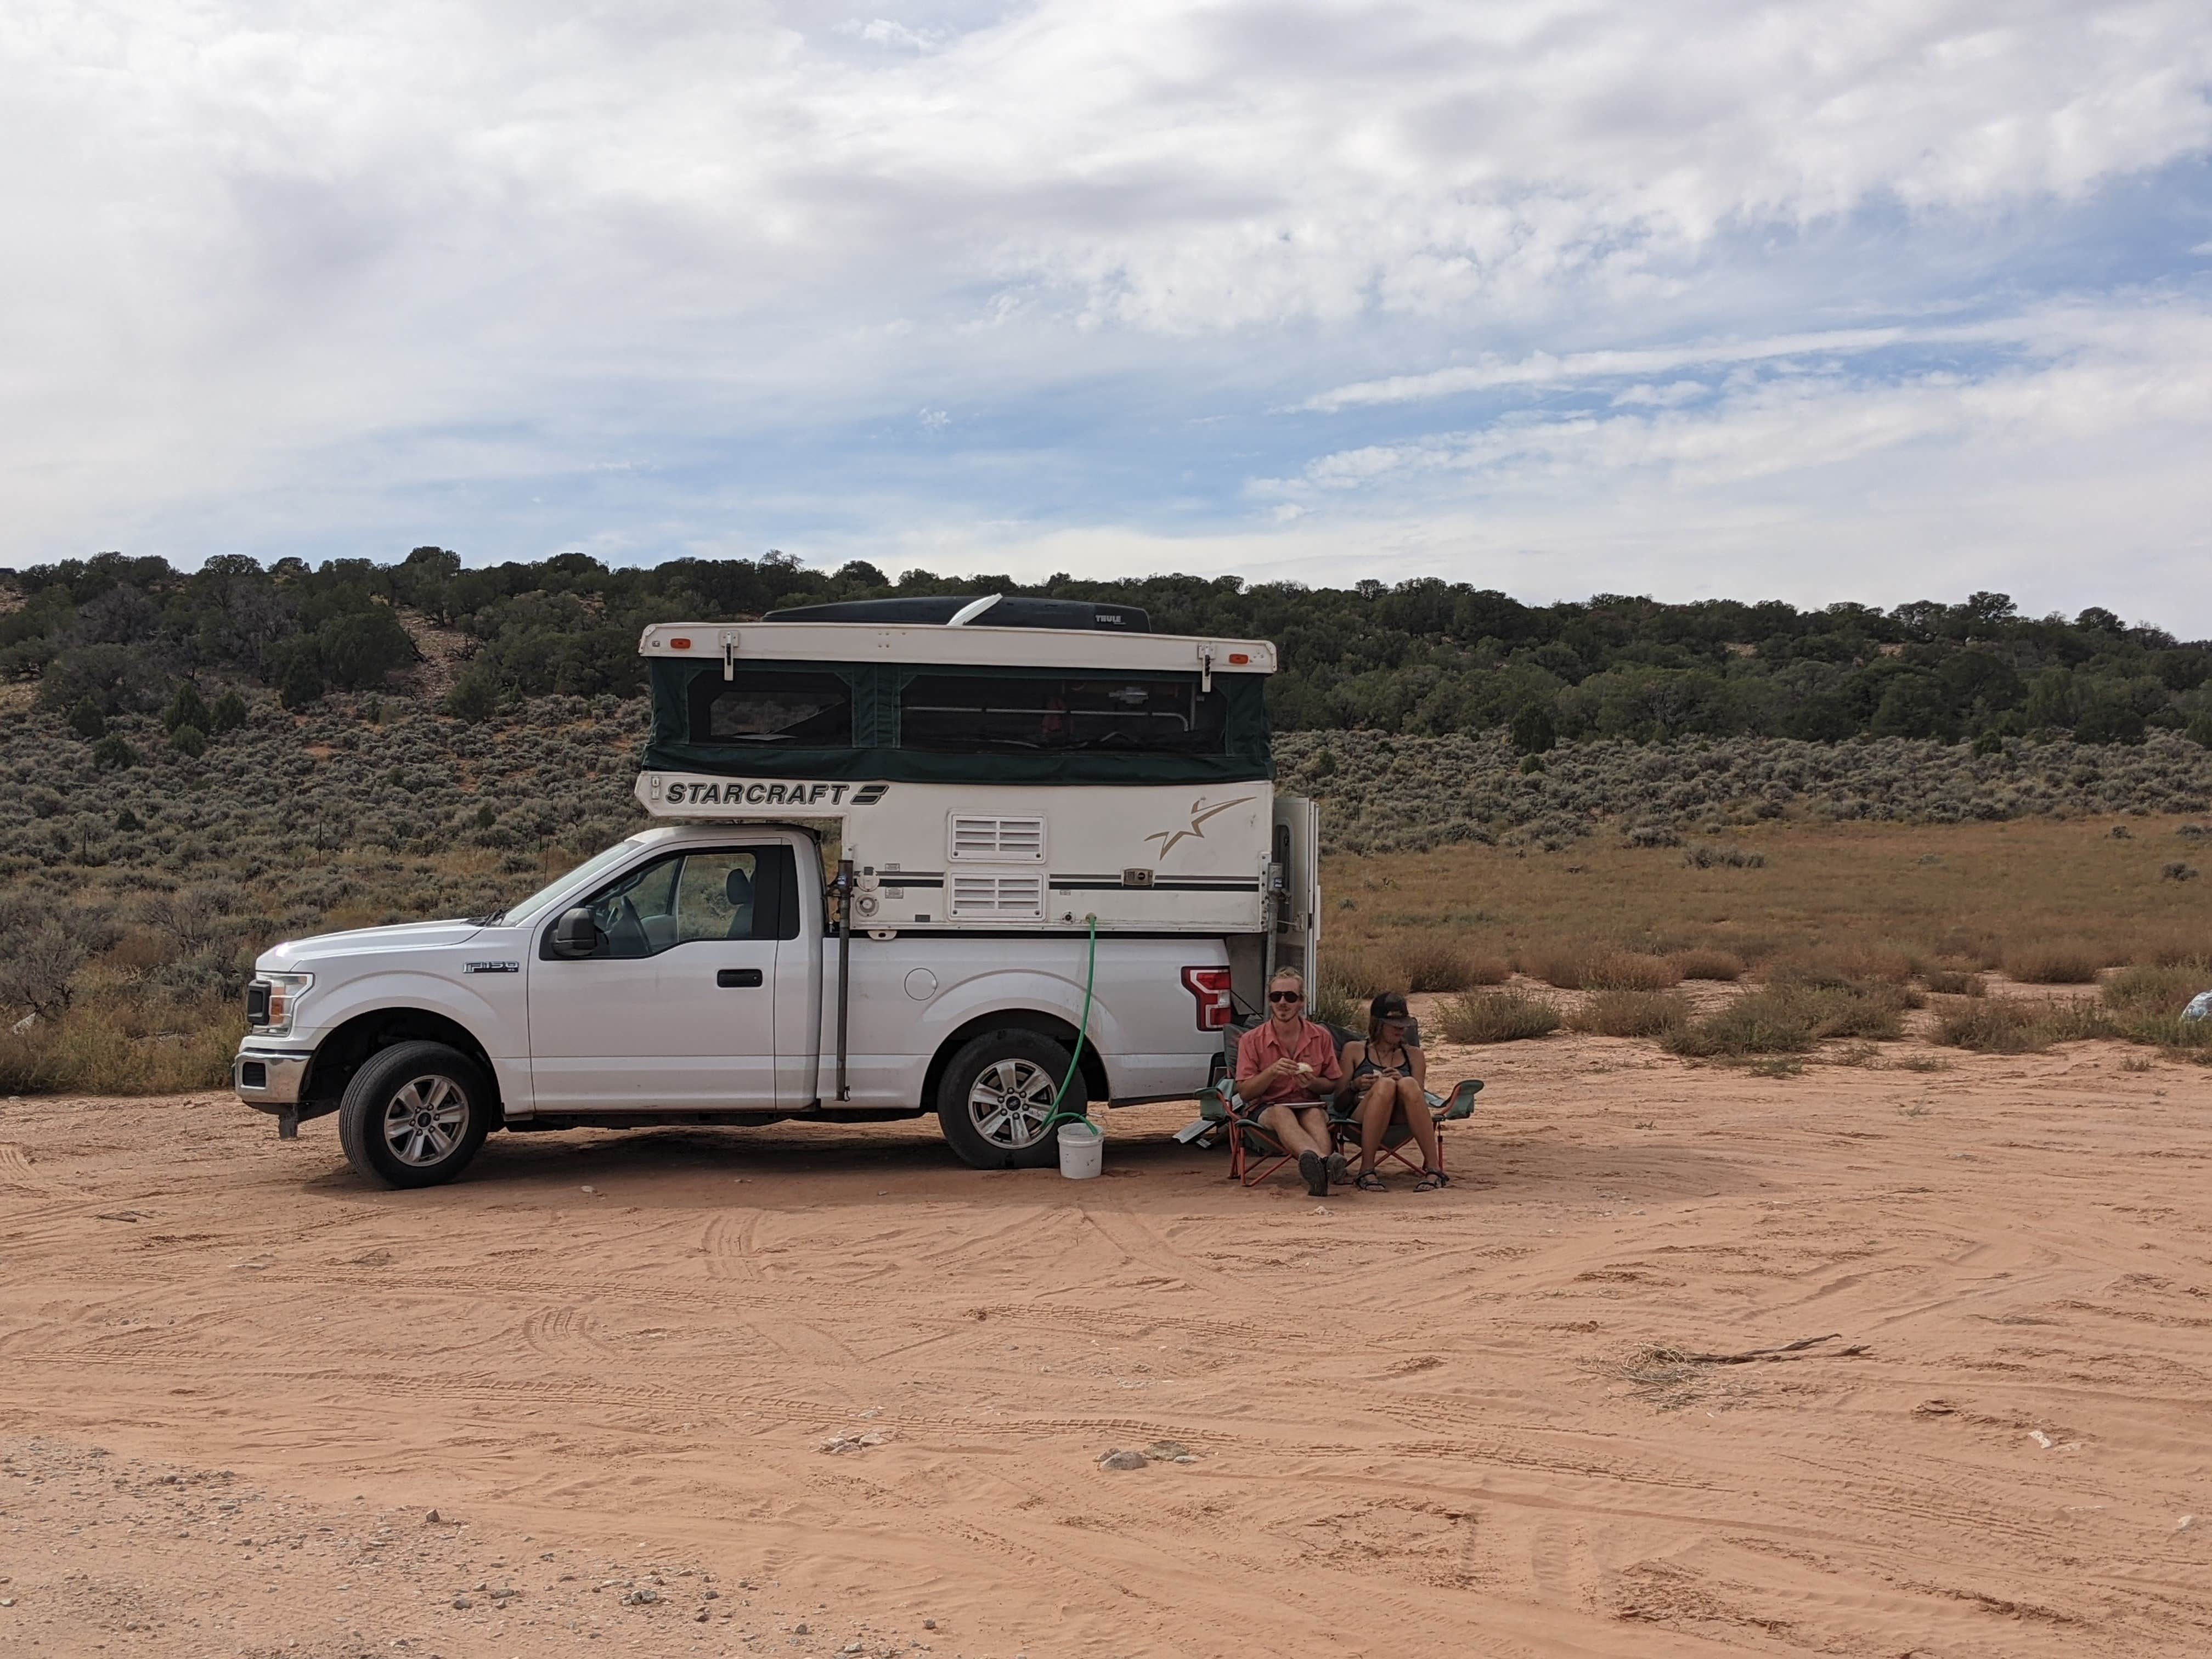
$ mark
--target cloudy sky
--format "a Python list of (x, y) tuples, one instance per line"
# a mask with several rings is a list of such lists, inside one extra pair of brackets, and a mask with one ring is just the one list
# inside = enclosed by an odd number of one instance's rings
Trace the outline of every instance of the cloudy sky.
[(1999, 586), (2036, 611), (2098, 603), (2192, 634), (2212, 633), (2212, 33), (2203, 0), (1880, 0), (1825, 5), (1674, 0), (1284, 4), (1175, 0), (836, 5), (700, 0), (12, 0), (0, 13), (2, 564), (121, 549), (190, 563), (214, 551), (389, 557), (433, 541), (478, 562), (581, 549), (613, 562), (783, 548), (808, 562), (1038, 574), (1188, 571), (1328, 582), (1437, 574), (1544, 599), (1605, 591), (1890, 603)]

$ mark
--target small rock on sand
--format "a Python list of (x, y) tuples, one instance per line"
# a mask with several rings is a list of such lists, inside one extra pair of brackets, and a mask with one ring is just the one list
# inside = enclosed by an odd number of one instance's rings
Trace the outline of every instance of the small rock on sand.
[(1144, 1453), (1133, 1450), (1116, 1449), (1109, 1449), (1099, 1460), (1100, 1468), (1109, 1470), (1124, 1471), (1139, 1469), (1146, 1467), (1149, 1461)]

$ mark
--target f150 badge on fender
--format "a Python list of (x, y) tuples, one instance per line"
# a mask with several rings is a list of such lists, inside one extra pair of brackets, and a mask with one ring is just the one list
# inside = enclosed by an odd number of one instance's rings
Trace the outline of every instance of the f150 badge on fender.
[(1212, 817), (1236, 806), (1249, 803), (1255, 797), (1243, 797), (1209, 806), (1202, 796), (1192, 803), (1190, 823), (1187, 829), (1155, 832), (1144, 837), (1147, 841), (1162, 842), (1158, 855), (1163, 858), (1183, 838), (1205, 838), (1203, 825)]

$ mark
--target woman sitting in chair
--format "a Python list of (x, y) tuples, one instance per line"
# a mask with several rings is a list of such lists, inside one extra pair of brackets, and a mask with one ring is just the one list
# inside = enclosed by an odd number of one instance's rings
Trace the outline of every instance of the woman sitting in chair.
[(1394, 1121), (1402, 1121), (1421, 1150), (1425, 1167), (1414, 1189), (1427, 1192), (1450, 1183), (1442, 1167), (1435, 1123), (1425, 1090), (1427, 1058), (1418, 1044), (1409, 1040), (1412, 1021), (1404, 996), (1386, 991), (1371, 1000), (1367, 1038), (1347, 1042), (1341, 1057), (1346, 1079), (1337, 1106), (1342, 1125), (1357, 1127), (1362, 1151), (1360, 1170), (1353, 1184), (1362, 1191), (1385, 1191), (1386, 1184), (1376, 1168), (1378, 1154)]

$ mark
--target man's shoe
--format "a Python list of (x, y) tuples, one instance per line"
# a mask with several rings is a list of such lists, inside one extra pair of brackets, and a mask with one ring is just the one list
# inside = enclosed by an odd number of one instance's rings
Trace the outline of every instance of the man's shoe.
[(1297, 1161), (1299, 1170), (1307, 1183), (1310, 1194), (1318, 1197), (1326, 1197), (1328, 1190), (1329, 1173), (1328, 1163), (1318, 1154), (1309, 1150), (1300, 1152)]
[(1331, 1182), (1337, 1185), (1346, 1184), (1349, 1178), (1349, 1168), (1346, 1156), (1340, 1152), (1330, 1154), (1327, 1160), (1327, 1169)]

